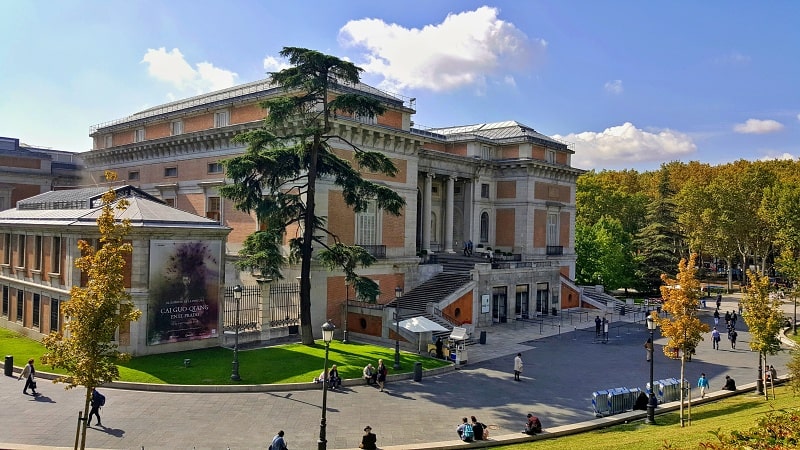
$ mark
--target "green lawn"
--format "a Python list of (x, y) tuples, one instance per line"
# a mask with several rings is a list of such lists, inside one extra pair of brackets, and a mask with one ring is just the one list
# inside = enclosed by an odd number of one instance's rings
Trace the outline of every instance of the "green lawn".
[[(733, 430), (746, 431), (755, 425), (757, 420), (766, 413), (773, 410), (778, 411), (800, 407), (800, 398), (793, 396), (788, 385), (775, 388), (776, 400), (765, 401), (763, 396), (756, 396), (752, 394), (743, 394), (700, 406), (692, 406), (691, 425), (680, 428), (678, 412), (656, 416), (657, 425), (645, 425), (642, 420), (632, 423), (610, 427), (606, 429), (518, 445), (495, 447), (499, 450), (537, 450), (541, 449), (554, 450), (572, 450), (581, 449), (604, 450), (649, 450), (669, 448), (674, 449), (700, 449), (700, 442), (718, 442), (711, 433), (719, 429), (723, 432), (728, 433)], [(547, 428), (547, 416), (540, 416), (546, 431)]]
[[(259, 384), (309, 382), (321, 373), (324, 362), (325, 348), (321, 341), (313, 346), (294, 344), (239, 351), (239, 374), (243, 381), (235, 382), (230, 380), (234, 352), (224, 348), (215, 348), (138, 357), (119, 366), (121, 381), (152, 383), (187, 384)], [(336, 364), (343, 379), (360, 378), (363, 367), (369, 363), (377, 366), (377, 360), (382, 358), (392, 374), (395, 350), (378, 346), (355, 343), (344, 344), (335, 340), (330, 346), (329, 365)], [(13, 355), (15, 365), (22, 367), (29, 358), (35, 358), (38, 362), (45, 349), (39, 342), (0, 328), (0, 354)], [(450, 363), (411, 353), (401, 352), (399, 373), (412, 372), (415, 362), (420, 361), (425, 370), (445, 366)], [(39, 364), (39, 370), (60, 373), (65, 373)], [(191, 359), (189, 368), (184, 366), (184, 359)]]

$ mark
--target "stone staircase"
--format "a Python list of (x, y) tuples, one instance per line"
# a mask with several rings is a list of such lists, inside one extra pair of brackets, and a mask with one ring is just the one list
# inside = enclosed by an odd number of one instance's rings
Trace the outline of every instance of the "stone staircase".
[(464, 256), (461, 254), (445, 254), (439, 253), (434, 255), (435, 259), (443, 268), (443, 272), (448, 273), (467, 273), (473, 269), (476, 264), (489, 262), (486, 258), (476, 254), (472, 256)]
[[(403, 318), (422, 316), (444, 327), (447, 331), (436, 332), (432, 333), (434, 342), (438, 336), (446, 341), (453, 329), (453, 325), (444, 319), (428, 312), (428, 303), (440, 303), (472, 280), (467, 273), (441, 272), (403, 295), (400, 299), (396, 299), (386, 305), (388, 307), (397, 307), (399, 302), (399, 315)], [(467, 346), (475, 343), (471, 338), (467, 340)]]

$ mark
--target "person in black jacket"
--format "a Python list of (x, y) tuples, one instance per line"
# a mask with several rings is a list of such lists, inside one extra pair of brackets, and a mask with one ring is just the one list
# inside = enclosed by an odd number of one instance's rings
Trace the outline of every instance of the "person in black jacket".
[(486, 431), (486, 425), (478, 421), (474, 415), (471, 418), (472, 426), (474, 434), (474, 440), (484, 440), (484, 435)]
[(360, 449), (371, 450), (377, 450), (377, 444), (376, 446), (377, 439), (376, 435), (372, 433), (372, 428), (368, 424), (364, 429), (364, 435), (362, 436), (362, 440), (359, 446)]
[(733, 379), (726, 375), (725, 380), (726, 378), (725, 384), (722, 389), (723, 390), (736, 391), (736, 387), (734, 379)]

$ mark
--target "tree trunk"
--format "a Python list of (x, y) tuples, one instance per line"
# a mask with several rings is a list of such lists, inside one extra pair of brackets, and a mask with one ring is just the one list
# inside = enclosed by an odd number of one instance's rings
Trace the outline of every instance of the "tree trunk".
[(680, 383), (681, 384), (680, 389), (680, 421), (681, 427), (685, 427), (684, 416), (684, 400), (685, 402), (684, 393), (684, 388), (683, 388), (685, 376), (685, 351), (682, 351), (681, 358)]
[(727, 279), (727, 289), (728, 293), (731, 293), (733, 289), (732, 288), (732, 269), (733, 271), (732, 264), (733, 258), (729, 256), (730, 257), (726, 257), (726, 263), (728, 268)]
[(84, 450), (86, 446), (86, 431), (88, 424), (88, 417), (90, 405), (91, 393), (91, 388), (87, 386), (86, 391), (86, 396), (85, 400), (83, 420), (80, 429), (81, 432), (79, 449)]
[(313, 329), (311, 319), (311, 297), (310, 292), (311, 288), (310, 281), (311, 261), (313, 249), (313, 242), (315, 207), (315, 186), (317, 175), (317, 161), (319, 149), (319, 138), (315, 136), (309, 156), (310, 162), (306, 203), (306, 213), (304, 220), (303, 240), (301, 250), (300, 308), (301, 332), (301, 342), (305, 345), (314, 345)]

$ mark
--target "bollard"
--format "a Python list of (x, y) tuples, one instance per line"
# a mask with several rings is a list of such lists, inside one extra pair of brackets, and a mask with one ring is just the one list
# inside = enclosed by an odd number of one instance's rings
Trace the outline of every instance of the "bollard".
[(486, 331), (481, 331), (479, 336), (479, 343), (483, 345), (487, 344), (486, 343)]
[(4, 372), (5, 376), (13, 376), (13, 356), (11, 355), (7, 355), (5, 356), (4, 367)]
[(420, 362), (415, 362), (414, 367), (414, 371), (413, 378), (415, 382), (421, 382), (422, 380), (422, 363)]

